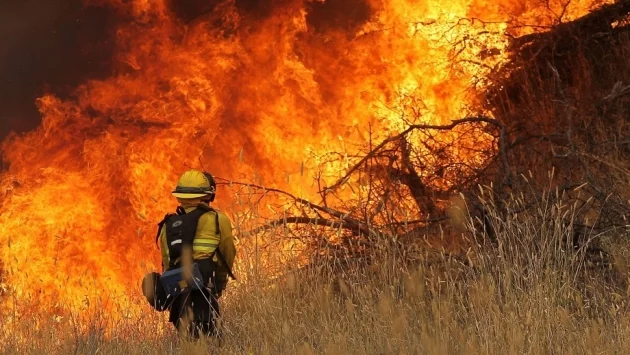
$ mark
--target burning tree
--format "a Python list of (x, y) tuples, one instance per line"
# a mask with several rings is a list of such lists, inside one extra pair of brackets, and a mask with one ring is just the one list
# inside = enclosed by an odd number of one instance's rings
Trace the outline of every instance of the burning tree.
[[(567, 227), (573, 230), (573, 238), (566, 247), (594, 255), (600, 265), (609, 266), (610, 257), (602, 248), (603, 237), (624, 238), (629, 214), (627, 188), (629, 172), (625, 135), (628, 83), (624, 59), (627, 40), (627, 20), (630, 9), (630, 2), (618, 1), (573, 21), (564, 21), (563, 13), (549, 30), (516, 37), (509, 44), (507, 61), (493, 68), (488, 76), (491, 81), (474, 116), (455, 120), (448, 124), (423, 124), (423, 105), (418, 96), (404, 95), (399, 106), (391, 110), (400, 117), (404, 128), (384, 138), (373, 140), (372, 131), (367, 129), (368, 142), (360, 153), (351, 157), (340, 152), (326, 154), (323, 164), (346, 163), (344, 173), (328, 185), (318, 180), (319, 200), (308, 201), (294, 198), (299, 216), (284, 217), (270, 224), (304, 224), (346, 229), (347, 233), (334, 245), (323, 241), (332, 254), (372, 256), (374, 251), (393, 241), (408, 248), (410, 244), (416, 244), (425, 236), (453, 228), (453, 199), (465, 198), (467, 206), (458, 201), (454, 204), (478, 221), (491, 239), (497, 238), (486, 213), (484, 203), (477, 198), (477, 185), (491, 185), (496, 203), (504, 218), (536, 208), (547, 196), (542, 189), (556, 189), (556, 199), (576, 206), (576, 216)], [(500, 205), (513, 193), (523, 194), (524, 202), (515, 206)], [(322, 251), (317, 239), (310, 250)], [(459, 244), (467, 246), (469, 241), (459, 238)], [(344, 191), (352, 190), (351, 198)], [(254, 231), (269, 230), (267, 226)]]

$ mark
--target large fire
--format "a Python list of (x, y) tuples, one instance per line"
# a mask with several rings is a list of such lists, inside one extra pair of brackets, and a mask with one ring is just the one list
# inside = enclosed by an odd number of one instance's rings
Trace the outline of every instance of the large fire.
[[(148, 269), (159, 267), (158, 253), (154, 244), (155, 223), (175, 205), (169, 193), (179, 174), (188, 167), (202, 167), (221, 177), (236, 179), (257, 175), (264, 184), (279, 187), (309, 198), (316, 190), (309, 179), (290, 179), (286, 176), (308, 176), (323, 168), (324, 178), (335, 179), (345, 170), (344, 164), (320, 166), (320, 156), (331, 151), (353, 153), (353, 147), (366, 143), (368, 126), (382, 138), (405, 127), (404, 114), (409, 96), (421, 100), (423, 122), (443, 123), (463, 116), (475, 108), (475, 93), (484, 87), (490, 68), (504, 61), (508, 35), (518, 35), (582, 15), (602, 1), (590, 0), (458, 0), (280, 1), (263, 15), (239, 10), (233, 1), (222, 1), (212, 12), (186, 23), (172, 13), (167, 0), (98, 0), (98, 4), (116, 7), (122, 17), (130, 19), (117, 29), (116, 68), (108, 80), (84, 82), (69, 100), (46, 94), (37, 101), (43, 120), (37, 131), (8, 138), (0, 148), (7, 167), (0, 179), (0, 308), (20, 303), (31, 305), (37, 310), (83, 309), (95, 301), (107, 307), (129, 303), (131, 295), (139, 293), (138, 280)], [(219, 206), (230, 211), (229, 198), (219, 196)], [(11, 294), (11, 301), (2, 299), (2, 293)]]

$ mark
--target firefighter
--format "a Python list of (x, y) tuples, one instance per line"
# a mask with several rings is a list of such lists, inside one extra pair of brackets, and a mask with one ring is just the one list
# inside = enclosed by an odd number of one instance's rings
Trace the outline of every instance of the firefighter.
[(198, 338), (201, 333), (208, 336), (218, 336), (216, 321), (219, 311), (218, 300), (226, 286), (229, 277), (234, 278), (232, 270), (236, 253), (230, 219), (211, 205), (216, 195), (216, 183), (211, 174), (195, 170), (188, 170), (181, 176), (173, 193), (179, 204), (175, 214), (167, 214), (159, 224), (156, 239), (161, 251), (162, 258), (163, 274), (150, 273), (145, 276), (142, 283), (143, 293), (153, 308), (159, 311), (169, 310), (170, 314), (169, 320), (178, 330), (186, 332), (193, 338)]

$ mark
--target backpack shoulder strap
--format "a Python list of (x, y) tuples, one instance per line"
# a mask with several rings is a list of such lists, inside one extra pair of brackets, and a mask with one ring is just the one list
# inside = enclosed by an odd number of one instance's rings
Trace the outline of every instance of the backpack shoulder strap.
[(155, 243), (159, 250), (159, 246), (158, 241), (160, 237), (160, 233), (162, 228), (168, 219), (175, 214), (169, 214), (171, 213), (165, 215), (165, 217), (156, 225), (158, 226), (156, 235), (155, 239)]
[[(232, 272), (230, 267), (228, 265), (219, 247), (220, 243), (215, 250), (214, 254), (216, 253), (221, 262), (227, 271), (228, 275), (233, 279), (236, 280), (236, 278)], [(208, 206), (209, 210), (215, 213), (215, 226), (217, 233), (220, 239), (221, 237), (221, 233), (219, 219), (219, 212), (211, 207)]]

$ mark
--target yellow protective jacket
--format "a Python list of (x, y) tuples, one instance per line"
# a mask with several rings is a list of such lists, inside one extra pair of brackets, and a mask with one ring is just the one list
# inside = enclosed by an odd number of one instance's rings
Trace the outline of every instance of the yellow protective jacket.
[[(199, 218), (195, 236), (193, 243), (193, 260), (200, 260), (211, 257), (217, 247), (218, 247), (230, 270), (233, 270), (233, 266), (236, 253), (232, 231), (232, 225), (230, 219), (223, 212), (217, 211), (210, 211), (204, 214)], [(169, 252), (166, 235), (166, 227), (162, 226), (159, 232), (159, 240), (162, 257), (163, 270), (167, 270), (169, 266)], [(221, 268), (217, 271), (217, 276), (227, 280), (227, 270), (215, 252), (213, 259)], [(188, 214), (196, 208), (196, 205), (192, 206), (181, 205)], [(218, 218), (220, 231), (220, 235), (216, 232), (215, 213), (218, 213)]]

